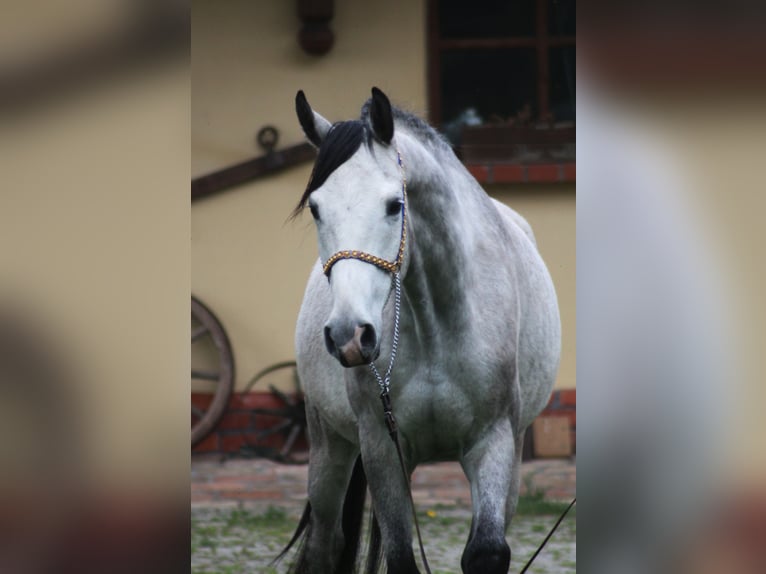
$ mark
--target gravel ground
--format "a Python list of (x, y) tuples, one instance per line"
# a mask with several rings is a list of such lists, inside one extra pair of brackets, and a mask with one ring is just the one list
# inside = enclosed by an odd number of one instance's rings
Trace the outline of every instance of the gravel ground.
[[(288, 541), (298, 521), (301, 509), (292, 504), (284, 507), (273, 506), (266, 509), (233, 502), (226, 504), (192, 506), (192, 572), (197, 574), (282, 573), (288, 571), (286, 562), (272, 568), (269, 563)], [(461, 556), (470, 526), (470, 508), (458, 506), (438, 506), (431, 508), (422, 508), (419, 517), (427, 555), (433, 574), (459, 573)], [(520, 571), (557, 519), (557, 515), (542, 513), (551, 511), (549, 507), (536, 507), (533, 503), (528, 514), (518, 514), (514, 519), (508, 541), (512, 551), (511, 573)], [(543, 573), (570, 573), (576, 570), (576, 515), (571, 511), (528, 572)]]

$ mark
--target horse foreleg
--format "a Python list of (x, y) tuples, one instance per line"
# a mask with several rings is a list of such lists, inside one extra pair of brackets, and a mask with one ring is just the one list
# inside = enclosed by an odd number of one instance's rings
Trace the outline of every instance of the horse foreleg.
[(293, 571), (297, 573), (334, 573), (343, 571), (341, 560), (345, 544), (342, 521), (343, 506), (354, 462), (358, 452), (356, 447), (320, 424), (318, 415), (313, 416), (309, 415), (310, 435), (311, 442), (308, 477), (308, 495), (311, 508), (310, 522), (306, 534), (306, 539)]
[(470, 536), (461, 560), (461, 564), (464, 574), (506, 574), (509, 568), (511, 552), (505, 538), (507, 500), (512, 482), (512, 470), (515, 456), (514, 437), (509, 419), (500, 419), (464, 454), (461, 462), (471, 487), (473, 513)]
[(388, 572), (400, 574), (419, 574), (412, 546), (412, 510), (407, 491), (408, 485), (401, 470), (395, 447), (385, 430), (375, 429), (370, 432), (360, 432), (363, 464), (366, 470), (373, 506), (378, 522), (383, 545), (383, 549)]
[(515, 514), (521, 487), (521, 474), (523, 446), (526, 429), (524, 429), (514, 437), (515, 441), (514, 463), (512, 467), (511, 480), (508, 498), (506, 506), (506, 530), (510, 525), (512, 519)]

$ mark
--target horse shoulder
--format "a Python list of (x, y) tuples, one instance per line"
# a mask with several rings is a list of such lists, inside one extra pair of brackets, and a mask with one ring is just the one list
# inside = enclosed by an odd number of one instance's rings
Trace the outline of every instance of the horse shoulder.
[(513, 228), (519, 228), (530, 240), (535, 247), (537, 246), (534, 234), (530, 225), (524, 217), (514, 210), (501, 202), (491, 197), (493, 204), (508, 227)]

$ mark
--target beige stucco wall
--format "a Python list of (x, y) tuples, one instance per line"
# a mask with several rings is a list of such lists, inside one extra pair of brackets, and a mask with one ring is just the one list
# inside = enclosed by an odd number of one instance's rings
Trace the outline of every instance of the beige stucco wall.
[(550, 271), (557, 293), (562, 325), (562, 348), (561, 363), (556, 388), (576, 388), (576, 260), (575, 223), (576, 199), (575, 186), (571, 184), (537, 184), (515, 185), (500, 185), (484, 186), (490, 195), (505, 203), (523, 215), (533, 228), (540, 252)]
[(254, 142), (257, 129), (269, 123), (281, 131), (280, 146), (303, 141), (301, 132), (294, 115), (294, 97), (298, 89), (303, 89), (312, 105), (330, 120), (344, 119), (356, 114), (374, 84), (393, 96), (399, 104), (420, 112), (425, 110), (425, 16), (423, 0), (393, 0), (384, 3), (336, 0), (332, 28), (335, 33), (335, 44), (328, 56), (316, 57), (305, 54), (296, 41), (300, 27), (296, 2), (276, 0), (198, 0), (193, 3), (192, 36), (192, 171), (197, 175), (261, 154)]
[[(373, 84), (386, 91), (397, 104), (424, 114), (426, 105), (424, 2), (399, 0), (384, 3), (336, 1), (332, 27), (337, 37), (331, 53), (318, 59), (302, 53), (295, 38), (300, 25), (293, 2), (227, 1), (193, 3), (192, 94), (192, 175), (200, 175), (262, 154), (254, 143), (255, 133), (266, 123), (277, 127), (281, 134), (280, 147), (304, 141), (293, 110), (296, 90), (304, 89), (313, 107), (332, 121), (356, 117)], [(309, 269), (317, 254), (314, 230), (309, 218), (286, 221), (309, 177), (311, 165), (303, 165), (194, 203), (191, 218), (192, 256), (192, 291), (215, 311), (229, 333), (237, 363), (237, 388), (243, 388), (254, 373), (272, 363), (294, 357), (293, 343), (294, 327)], [(557, 284), (564, 323), (564, 354), (558, 386), (575, 386), (574, 335), (574, 186), (495, 186), (489, 191), (516, 208), (531, 221)]]

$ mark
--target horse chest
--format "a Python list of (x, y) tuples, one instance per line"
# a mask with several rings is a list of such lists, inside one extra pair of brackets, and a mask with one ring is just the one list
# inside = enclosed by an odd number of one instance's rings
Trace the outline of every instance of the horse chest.
[(422, 369), (414, 377), (403, 383), (399, 389), (394, 389), (394, 410), (401, 432), (418, 460), (424, 461), (452, 460), (457, 459), (479, 427), (482, 427), (488, 412), (485, 405), (470, 394), (470, 386), (461, 381), (456, 381), (447, 373), (437, 369), (429, 371)]

